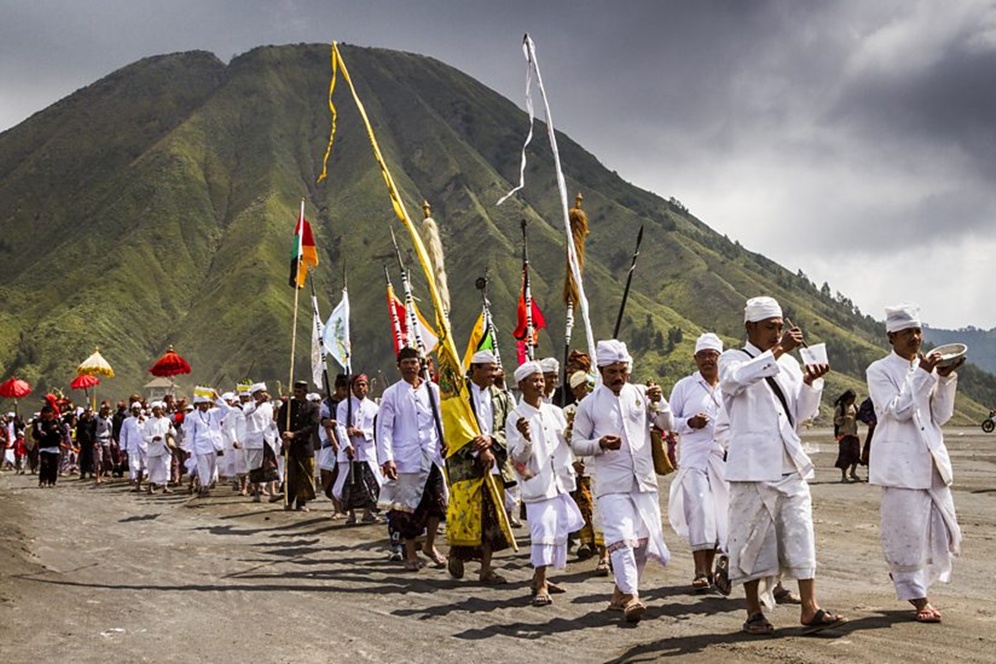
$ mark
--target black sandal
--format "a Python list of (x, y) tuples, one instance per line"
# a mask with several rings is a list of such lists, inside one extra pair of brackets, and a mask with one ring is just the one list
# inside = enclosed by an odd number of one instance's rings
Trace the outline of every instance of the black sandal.
[(713, 581), (714, 585), (718, 592), (725, 596), (731, 595), (732, 585), (729, 578), (729, 558), (725, 555), (720, 555), (717, 561)]
[(774, 627), (766, 618), (762, 612), (758, 612), (749, 617), (742, 627), (742, 631), (748, 634), (755, 635), (771, 635), (774, 631)]

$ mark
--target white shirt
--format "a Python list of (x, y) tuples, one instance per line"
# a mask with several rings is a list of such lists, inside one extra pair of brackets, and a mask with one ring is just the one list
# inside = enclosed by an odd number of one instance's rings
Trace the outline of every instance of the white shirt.
[[(815, 475), (812, 462), (802, 449), (798, 429), (804, 421), (817, 415), (824, 382), (822, 378), (814, 380), (812, 386), (806, 385), (798, 361), (786, 353), (776, 361), (771, 351), (763, 352), (748, 342), (746, 347), (753, 359), (740, 349), (729, 349), (719, 357), (720, 386), (724, 407), (729, 420), (729, 445), (726, 469), (727, 481), (778, 482), (785, 473), (798, 472), (807, 479)], [(791, 420), (766, 380), (769, 375), (779, 383), (787, 402)]]
[(224, 449), (222, 435), (222, 421), (232, 409), (228, 404), (219, 399), (216, 403), (217, 408), (202, 412), (197, 408), (185, 417), (184, 426), (186, 433), (186, 443), (191, 453), (200, 455), (214, 454)]
[(130, 415), (122, 421), (119, 437), (119, 444), (122, 449), (131, 454), (136, 453), (140, 450), (146, 450), (147, 446), (141, 430), (144, 423), (144, 419)]
[(487, 388), (482, 388), (472, 381), (470, 381), (471, 396), (474, 403), (474, 409), (482, 435), (491, 436), (493, 432), (493, 420), (494, 416), (491, 390)]
[[(374, 442), (374, 423), (379, 410), (378, 406), (371, 399), (365, 398), (361, 401), (354, 396), (349, 396), (352, 403), (352, 421), (348, 425), (363, 431), (362, 435), (349, 437), (340, 449), (338, 461), (342, 462), (349, 461), (345, 451), (346, 447), (352, 447), (354, 451), (353, 461), (370, 461), (377, 462), (376, 449)], [(349, 407), (347, 401), (343, 400), (337, 407), (336, 420), (345, 426), (347, 422), (347, 411)]]
[[(509, 453), (518, 470), (520, 464), (525, 465), (531, 477), (519, 473), (522, 500), (526, 504), (554, 498), (558, 495), (573, 492), (576, 488), (576, 481), (572, 463), (572, 454), (564, 435), (567, 423), (561, 410), (542, 401), (538, 409), (522, 400), (508, 416), (505, 427)], [(518, 430), (516, 423), (526, 417), (530, 426), (530, 440), (526, 440)]]
[[(172, 434), (175, 438), (175, 430), (169, 417), (164, 416), (160, 417), (151, 416), (145, 423), (143, 429), (143, 437), (147, 447), (147, 455), (150, 457), (157, 457), (166, 456), (168, 452), (166, 441), (167, 434)], [(152, 439), (159, 437), (158, 441)]]
[[(275, 424), (273, 414), (273, 408), (271, 402), (267, 401), (260, 403), (253, 401), (245, 406), (243, 413), (246, 418), (246, 424), (245, 445), (246, 449), (263, 449), (264, 442), (271, 442), (275, 441), (273, 429)], [(190, 414), (186, 417), (189, 421)]]
[[(577, 456), (594, 456), (590, 463), (597, 479), (596, 490), (598, 496), (614, 493), (657, 492), (657, 481), (651, 454), (650, 425), (655, 424), (663, 430), (673, 429), (673, 422), (667, 401), (663, 399), (655, 408), (646, 397), (641, 387), (626, 383), (617, 396), (602, 383), (579, 403), (574, 419), (571, 446)], [(598, 443), (604, 435), (617, 435), (623, 440), (620, 450), (603, 450)]]
[(439, 388), (433, 383), (421, 382), (416, 390), (403, 379), (386, 389), (381, 400), (375, 435), (378, 461), (382, 464), (393, 461), (399, 473), (416, 473), (429, 470), (431, 463), (442, 467), (441, 446), (429, 400), (429, 389), (433, 393), (440, 425), (442, 421), (439, 411)]
[(878, 420), (874, 436), (874, 449), (870, 459), (869, 483), (883, 486), (925, 490), (931, 488), (932, 466), (936, 466), (941, 477), (949, 486), (953, 477), (951, 463), (940, 428), (953, 416), (957, 379), (955, 372), (946, 377), (920, 369), (918, 359), (911, 362), (894, 353), (873, 363), (867, 368), (867, 382)]
[[(675, 423), (675, 430), (679, 435), (679, 466), (688, 468), (707, 469), (710, 455), (714, 453), (722, 454), (722, 450), (714, 439), (714, 430), (721, 406), (721, 394), (718, 386), (712, 387), (698, 371), (681, 379), (674, 385), (670, 396), (669, 404)], [(699, 429), (692, 428), (687, 421), (701, 412), (709, 416), (706, 425)]]

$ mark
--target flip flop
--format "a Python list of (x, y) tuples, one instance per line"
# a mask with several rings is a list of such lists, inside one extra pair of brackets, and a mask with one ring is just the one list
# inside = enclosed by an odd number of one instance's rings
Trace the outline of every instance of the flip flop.
[(533, 606), (540, 607), (547, 606), (553, 603), (553, 601), (548, 592), (544, 591), (539, 591), (532, 596), (531, 603)]
[(773, 594), (776, 604), (782, 604), (801, 605), (802, 601), (800, 597), (796, 595), (789, 589), (784, 588), (780, 591)]
[(422, 565), (419, 561), (406, 561), (404, 565), (405, 572), (417, 572), (421, 569)]
[(713, 582), (718, 592), (725, 596), (731, 595), (732, 585), (729, 578), (729, 558), (725, 555), (720, 555), (717, 561)]
[(848, 620), (844, 616), (828, 612), (821, 608), (817, 610), (813, 617), (809, 623), (802, 623), (803, 627), (802, 633), (806, 635), (814, 634), (822, 631), (828, 628), (842, 624)]
[(697, 574), (692, 583), (692, 588), (698, 591), (703, 591), (709, 589), (710, 583), (708, 576), (704, 574)]
[(561, 594), (566, 593), (566, 590), (561, 586), (551, 581), (547, 580), (546, 584), (548, 592), (552, 594)]
[(742, 627), (742, 632), (753, 635), (771, 635), (774, 631), (774, 627), (766, 618), (763, 613), (759, 612), (749, 617)]
[(929, 604), (928, 604), (915, 612), (915, 621), (919, 623), (941, 623), (941, 613)]
[(442, 569), (447, 567), (447, 559), (443, 556), (434, 550), (430, 551), (425, 551), (423, 548), (422, 553), (432, 561), (436, 569)]
[(595, 575), (605, 577), (609, 575), (609, 564), (607, 560), (602, 560), (600, 559), (595, 569)]
[(507, 579), (501, 575), (491, 570), (486, 574), (479, 577), (479, 580), (483, 585), (494, 586), (507, 584)]

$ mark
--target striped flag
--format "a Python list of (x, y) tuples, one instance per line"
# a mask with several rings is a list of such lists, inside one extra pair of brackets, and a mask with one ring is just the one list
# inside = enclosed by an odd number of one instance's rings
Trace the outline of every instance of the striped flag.
[(304, 202), (302, 199), (299, 219), (295, 229), (295, 238), (291, 257), (289, 285), (293, 288), (303, 288), (306, 282), (308, 268), (318, 266), (318, 255), (310, 224), (304, 217)]

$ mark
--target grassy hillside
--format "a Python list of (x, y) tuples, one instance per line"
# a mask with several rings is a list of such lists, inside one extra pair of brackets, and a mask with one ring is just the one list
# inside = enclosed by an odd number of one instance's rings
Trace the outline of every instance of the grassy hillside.
[[(97, 346), (120, 374), (101, 389), (118, 394), (137, 388), (149, 378), (145, 370), (171, 342), (195, 369), (180, 385), (229, 383), (244, 376), (287, 384), (293, 293), (285, 283), (294, 220), (302, 197), (316, 234), (321, 263), (314, 275), (324, 316), (339, 298), (344, 265), (349, 275), (355, 367), (374, 375), (381, 388), (395, 377), (384, 294), (383, 265), (401, 287), (393, 260), (388, 259), (393, 212), (358, 115), (343, 86), (336, 95), (340, 123), (327, 182), (315, 185), (328, 134), (328, 46), (258, 47), (225, 65), (206, 52), (183, 53), (144, 59), (85, 88), (0, 135), (0, 374), (18, 374), (39, 387), (67, 387), (76, 365)], [(540, 353), (561, 356), (564, 314), (560, 301), (564, 268), (563, 225), (547, 141), (533, 140), (525, 190), (499, 208), (494, 204), (516, 181), (527, 116), (511, 102), (442, 62), (421, 56), (377, 49), (341, 48), (411, 217), (420, 220), (422, 200), (430, 201), (446, 249), (455, 337), (465, 340), (480, 307), (473, 281), (487, 270), (505, 357), (512, 358), (511, 331), (520, 279), (520, 219), (528, 220), (534, 293), (551, 327), (542, 336)], [(717, 234), (675, 201), (632, 187), (566, 136), (559, 137), (569, 190), (583, 192), (591, 226), (585, 279), (597, 338), (611, 334), (637, 229), (645, 224), (646, 234), (621, 335), (637, 352), (636, 375), (671, 385), (690, 370), (695, 336), (715, 329), (730, 344), (741, 338), (743, 301), (752, 295), (773, 294), (813, 341), (827, 341), (835, 370), (826, 393), (828, 401), (849, 386), (863, 394), (863, 367), (885, 352), (882, 326), (812, 282)], [(303, 296), (295, 372), (307, 373), (311, 319)], [(962, 397), (958, 412), (965, 421), (979, 418), (982, 407)], [(964, 395), (987, 378), (980, 372), (965, 381)], [(415, 271), (416, 291), (426, 294), (423, 277)], [(575, 345), (584, 345), (581, 326), (575, 327)], [(401, 232), (402, 251), (409, 252), (409, 239)]]

